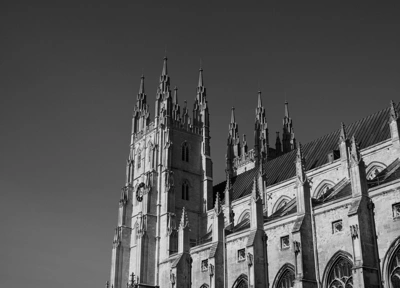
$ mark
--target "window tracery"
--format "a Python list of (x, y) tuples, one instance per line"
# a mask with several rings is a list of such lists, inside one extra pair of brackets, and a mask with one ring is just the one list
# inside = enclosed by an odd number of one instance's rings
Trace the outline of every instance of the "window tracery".
[(352, 288), (353, 286), (352, 269), (352, 264), (350, 261), (343, 257), (339, 257), (331, 268), (327, 278), (327, 287), (330, 288)]
[(389, 268), (390, 286), (391, 284), (390, 288), (400, 287), (400, 244), (397, 249), (393, 255), (388, 268)]
[(189, 162), (189, 146), (186, 141), (182, 144), (182, 152), (181, 150), (182, 156), (182, 161)]
[(286, 269), (286, 270), (281, 276), (276, 286), (276, 288), (290, 288), (294, 287), (294, 282), (295, 278), (294, 271), (290, 269)]
[(248, 279), (246, 275), (243, 274), (239, 276), (234, 283), (232, 287), (233, 288), (248, 288), (248, 282), (247, 278)]

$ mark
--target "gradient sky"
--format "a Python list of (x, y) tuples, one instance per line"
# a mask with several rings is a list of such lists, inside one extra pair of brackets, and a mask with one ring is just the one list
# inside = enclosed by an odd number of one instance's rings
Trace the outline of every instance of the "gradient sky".
[(339, 128), (340, 122), (350, 123), (388, 106), (390, 100), (399, 101), (400, 31), (399, 9), (389, 2), (363, 1), (333, 1), (329, 6), (323, 1), (262, 1), (257, 4), (246, 1), (181, 1), (113, 1), (95, 1), (91, 4), (80, 1), (64, 1), (65, 5), (52, 1), (2, 1), (0, 8), (0, 138), (0, 196), (0, 287), (26, 287), (34, 288), (61, 287), (103, 287), (109, 276), (113, 233), (117, 220), (118, 199), (124, 180), (132, 110), (139, 87), (140, 75), (145, 73), (147, 98), (153, 115), (156, 88), (166, 48), (172, 86), (178, 86), (180, 103), (187, 99), (191, 108), (195, 95), (199, 64), (201, 58), (211, 117), (212, 154), (214, 165), (214, 185), (223, 180), (225, 146), (231, 107), (235, 106), (239, 132), (247, 134), (251, 149), (257, 91), (262, 90), (270, 131), (270, 143), (275, 143), (275, 131), (281, 131), (284, 99), (288, 99), (297, 139), (304, 143)]

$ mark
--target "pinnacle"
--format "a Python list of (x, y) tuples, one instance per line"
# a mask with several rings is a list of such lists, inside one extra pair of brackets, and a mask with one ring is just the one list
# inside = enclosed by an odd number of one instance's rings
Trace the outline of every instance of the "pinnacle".
[(258, 91), (258, 107), (261, 108), (262, 106), (261, 91)]
[(167, 59), (168, 59), (166, 55), (164, 58), (163, 65), (162, 74), (160, 75), (164, 76), (168, 74), (167, 67)]
[(288, 118), (289, 118), (289, 112), (288, 103), (286, 99), (285, 102), (285, 117)]
[(204, 86), (203, 77), (203, 71), (202, 67), (200, 67), (199, 72), (199, 74), (198, 87), (202, 87)]
[(175, 85), (174, 91), (173, 102), (174, 104), (178, 104), (178, 89)]
[(144, 80), (145, 78), (143, 74), (142, 73), (141, 79), (139, 91), (139, 94), (143, 94), (145, 93), (144, 84)]
[(235, 111), (234, 113), (235, 109), (236, 108), (232, 107), (231, 112), (231, 123), (235, 123)]
[(342, 122), (341, 121), (340, 136), (341, 141), (343, 141), (347, 139), (347, 136), (345, 124)]

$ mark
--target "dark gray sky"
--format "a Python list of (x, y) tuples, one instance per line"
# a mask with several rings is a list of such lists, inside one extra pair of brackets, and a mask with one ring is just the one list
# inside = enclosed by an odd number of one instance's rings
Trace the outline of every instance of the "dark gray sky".
[(0, 7), (0, 118), (0, 187), (1, 191), (0, 210), (0, 287), (102, 287), (109, 276), (113, 230), (116, 224), (119, 194), (124, 181), (132, 108), (135, 103), (141, 73), (146, 75), (146, 92), (153, 116), (156, 87), (166, 47), (168, 52), (170, 82), (178, 87), (180, 103), (186, 98), (191, 108), (195, 95), (200, 58), (202, 59), (211, 117), (212, 154), (214, 163), (214, 185), (223, 180), (225, 146), (231, 106), (235, 106), (240, 133), (246, 133), (252, 147), (254, 110), (257, 102), (257, 90), (261, 88), (270, 128), (270, 143), (275, 143), (275, 131), (281, 131), (285, 93), (289, 103), (297, 139), (304, 143), (339, 128), (340, 120), (349, 123), (388, 106), (391, 98), (397, 102), (400, 89), (399, 9), (388, 2), (356, 1), (333, 1), (329, 6), (323, 1), (264, 1), (252, 4), (245, 1), (183, 1), (177, 5), (174, 1), (96, 1), (87, 5), (79, 1), (65, 1), (65, 5), (52, 1), (3, 1)]

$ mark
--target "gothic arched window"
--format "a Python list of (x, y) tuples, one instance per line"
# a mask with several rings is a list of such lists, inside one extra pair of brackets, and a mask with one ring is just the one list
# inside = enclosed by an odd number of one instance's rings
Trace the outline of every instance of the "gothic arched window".
[(186, 141), (182, 144), (182, 152), (181, 150), (182, 156), (182, 161), (189, 162), (189, 146)]
[(248, 288), (248, 279), (246, 275), (243, 274), (239, 276), (234, 283), (232, 287), (233, 288)]
[(210, 287), (206, 284), (204, 284), (199, 287), (201, 288), (208, 288)]
[(400, 244), (397, 248), (397, 249), (393, 254), (392, 258), (389, 264), (388, 269), (390, 280), (390, 288), (400, 287)]
[(346, 258), (342, 256), (339, 256), (330, 269), (330, 270), (327, 277), (327, 288), (351, 288), (353, 287), (352, 270), (352, 263)]
[(281, 276), (277, 285), (276, 288), (290, 288), (294, 287), (294, 283), (295, 277), (294, 273), (291, 269), (287, 269)]
[(250, 213), (247, 209), (245, 212), (243, 212), (239, 218), (238, 223), (240, 223), (245, 220), (248, 219), (250, 219)]
[(322, 198), (327, 194), (325, 193), (335, 185), (334, 183), (328, 180), (323, 180), (317, 187), (315, 190), (314, 195), (315, 198), (318, 199)]
[(185, 180), (182, 184), (182, 199), (185, 200), (189, 200), (189, 184), (187, 180)]
[(369, 180), (371, 180), (375, 179), (378, 174), (383, 170), (385, 169), (385, 168), (384, 164), (376, 162), (374, 162), (369, 164), (366, 170), (367, 174), (366, 178)]
[(277, 274), (272, 287), (275, 288), (290, 288), (294, 287), (295, 274), (294, 270), (294, 266), (291, 264), (285, 263), (280, 269)]

